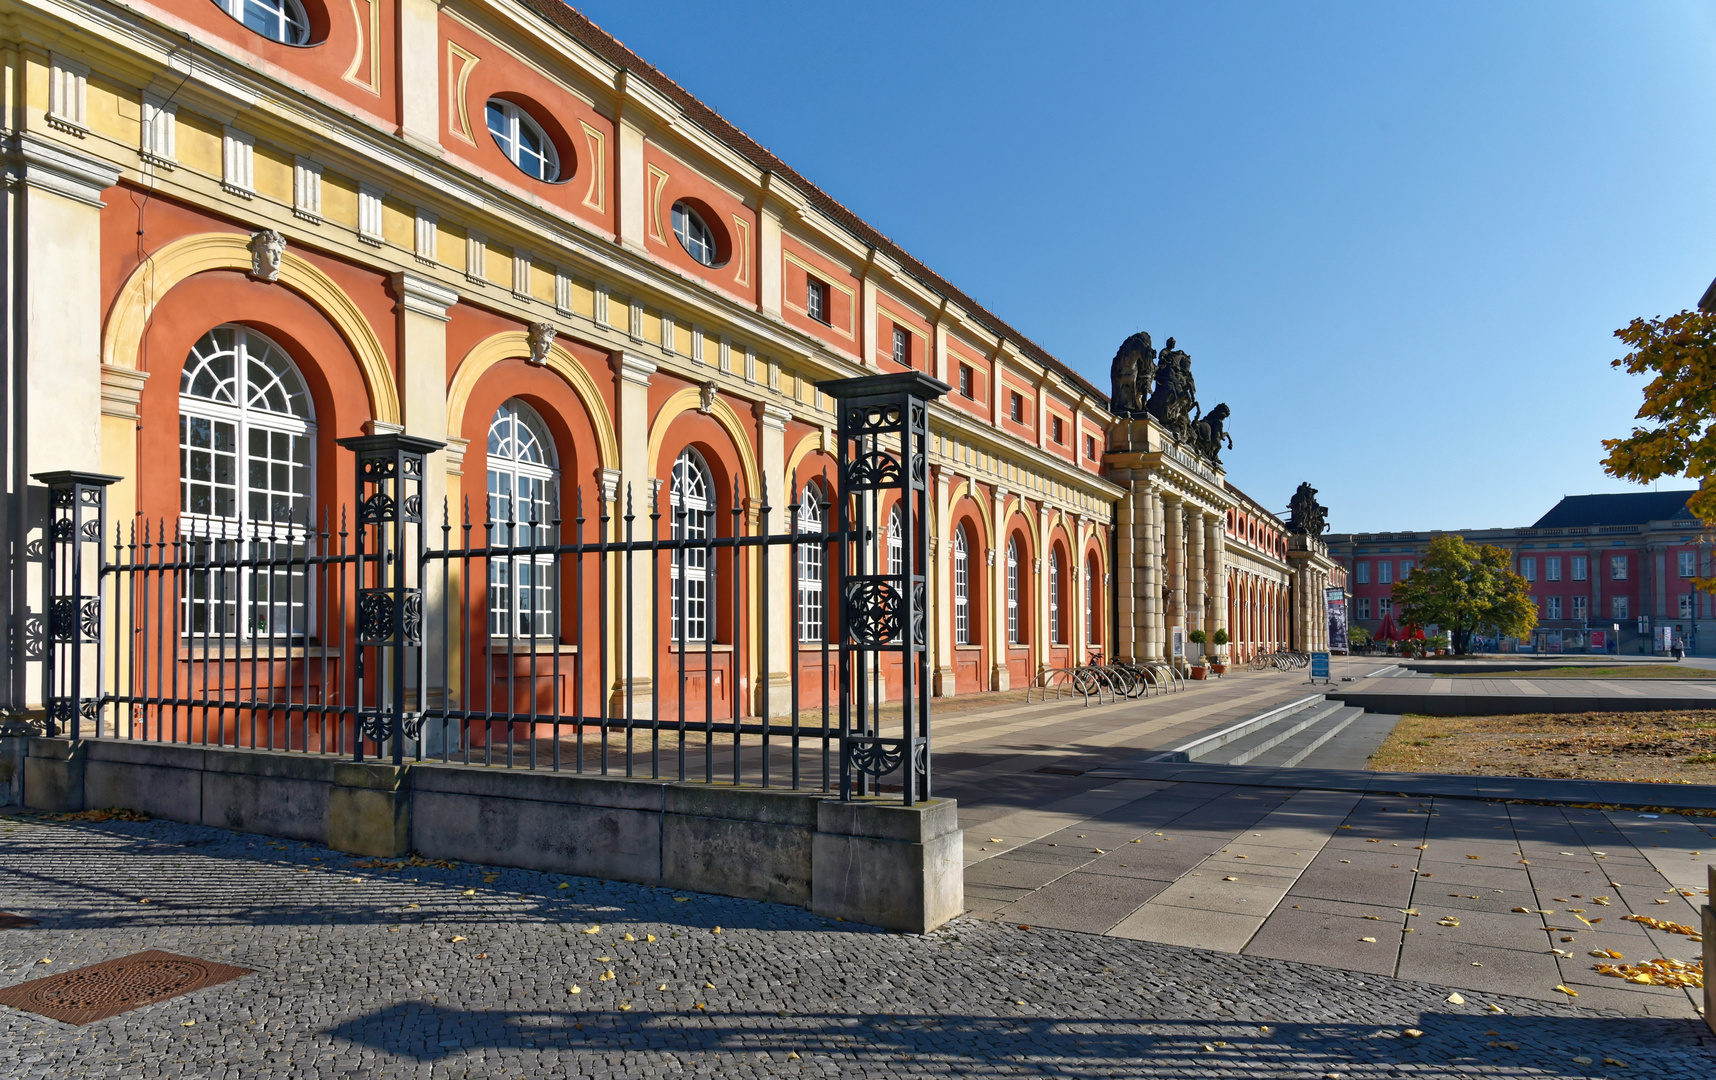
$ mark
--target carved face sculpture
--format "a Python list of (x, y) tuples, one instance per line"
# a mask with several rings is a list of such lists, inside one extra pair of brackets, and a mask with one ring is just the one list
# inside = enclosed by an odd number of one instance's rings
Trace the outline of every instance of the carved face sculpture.
[(532, 323), (529, 329), (528, 338), (530, 353), (527, 361), (536, 366), (545, 365), (558, 332), (552, 325), (542, 322)]
[(286, 245), (286, 239), (276, 230), (269, 229), (260, 231), (253, 235), (247, 246), (252, 255), (252, 277), (267, 282), (278, 281)]

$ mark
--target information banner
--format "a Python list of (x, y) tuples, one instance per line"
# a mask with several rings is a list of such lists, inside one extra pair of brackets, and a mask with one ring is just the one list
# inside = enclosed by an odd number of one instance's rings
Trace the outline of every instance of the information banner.
[(1607, 632), (1602, 630), (1592, 630), (1589, 635), (1589, 648), (1592, 653), (1602, 653), (1607, 651)]
[(1344, 654), (1349, 651), (1348, 626), (1345, 590), (1340, 588), (1325, 588), (1325, 595), (1328, 636), (1328, 647), (1330, 651)]
[(1312, 652), (1310, 666), (1310, 676), (1312, 680), (1321, 679), (1325, 681), (1330, 681), (1330, 652)]

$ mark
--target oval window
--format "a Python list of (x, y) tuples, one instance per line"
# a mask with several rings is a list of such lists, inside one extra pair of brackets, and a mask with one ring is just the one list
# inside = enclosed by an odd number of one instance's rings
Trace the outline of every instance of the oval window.
[(721, 265), (717, 235), (694, 208), (684, 201), (674, 203), (671, 210), (673, 231), (686, 251), (700, 264), (710, 267)]
[(252, 30), (273, 41), (292, 46), (310, 45), (311, 25), (305, 9), (299, 0), (214, 0), (228, 15)]
[(511, 162), (523, 172), (537, 180), (552, 182), (558, 179), (559, 171), (558, 152), (541, 125), (524, 110), (512, 102), (499, 98), (491, 98), (487, 104), (487, 123), (492, 136)]

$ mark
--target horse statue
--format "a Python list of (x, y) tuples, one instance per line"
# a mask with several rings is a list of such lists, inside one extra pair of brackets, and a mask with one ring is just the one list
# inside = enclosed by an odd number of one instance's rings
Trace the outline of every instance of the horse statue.
[(1155, 376), (1157, 352), (1148, 333), (1141, 331), (1130, 336), (1121, 344), (1111, 364), (1111, 381), (1112, 385), (1111, 410), (1118, 416), (1136, 415), (1145, 412), (1145, 392)]
[(1190, 359), (1188, 353), (1177, 349), (1175, 339), (1169, 338), (1160, 354), (1154, 390), (1146, 408), (1177, 440), (1186, 441), (1191, 437), (1191, 414), (1195, 405), (1195, 384), (1190, 368)]
[(1233, 447), (1231, 436), (1225, 429), (1225, 425), (1232, 412), (1226, 402), (1219, 404), (1207, 414), (1201, 415), (1192, 425), (1192, 443), (1208, 458), (1217, 465), (1221, 464), (1219, 453), (1224, 443), (1229, 450)]
[(1302, 482), (1289, 502), (1290, 518), (1287, 526), (1289, 532), (1319, 537), (1327, 528), (1326, 521), (1327, 509), (1316, 500), (1317, 490), (1307, 482)]

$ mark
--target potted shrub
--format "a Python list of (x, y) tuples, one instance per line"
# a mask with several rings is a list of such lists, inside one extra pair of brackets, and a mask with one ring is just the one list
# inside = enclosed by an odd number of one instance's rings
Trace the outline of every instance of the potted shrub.
[(1191, 670), (1191, 677), (1195, 680), (1204, 680), (1209, 672), (1201, 649), (1208, 641), (1208, 637), (1204, 629), (1198, 628), (1190, 631), (1187, 639), (1192, 643), (1200, 646), (1200, 654), (1192, 663)]
[(1210, 636), (1210, 644), (1215, 647), (1215, 654), (1212, 660), (1211, 668), (1214, 674), (1219, 677), (1224, 676), (1227, 668), (1223, 658), (1223, 647), (1227, 645), (1231, 639), (1227, 631), (1223, 628), (1217, 628)]

